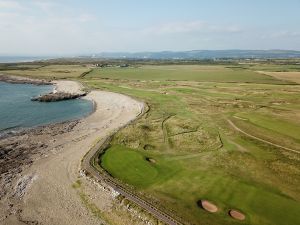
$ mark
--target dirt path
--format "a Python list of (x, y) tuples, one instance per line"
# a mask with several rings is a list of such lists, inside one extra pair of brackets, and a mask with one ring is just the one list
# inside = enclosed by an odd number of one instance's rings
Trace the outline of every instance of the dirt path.
[[(85, 97), (94, 101), (97, 106), (95, 112), (76, 125), (73, 130), (60, 136), (55, 142), (49, 150), (49, 155), (33, 163), (33, 165), (23, 172), (19, 181), (23, 194), (19, 198), (17, 212), (5, 217), (0, 223), (5, 224), (93, 224), (100, 224), (99, 219), (95, 218), (89, 210), (83, 205), (80, 197), (77, 192), (72, 186), (78, 180), (81, 160), (87, 152), (94, 144), (96, 140), (104, 139), (113, 132), (139, 115), (143, 107), (143, 104), (127, 96), (115, 93), (99, 91), (92, 91)], [(99, 200), (103, 205), (111, 203), (107, 202), (107, 193), (103, 192), (100, 196)], [(0, 203), (4, 205), (5, 201)]]
[(227, 120), (230, 125), (236, 130), (241, 133), (249, 137), (262, 142), (279, 148), (283, 149), (287, 151), (293, 152), (299, 154), (300, 154), (300, 152), (296, 150), (285, 147), (271, 142), (260, 138), (247, 133), (236, 126), (232, 121), (228, 119), (229, 120)]

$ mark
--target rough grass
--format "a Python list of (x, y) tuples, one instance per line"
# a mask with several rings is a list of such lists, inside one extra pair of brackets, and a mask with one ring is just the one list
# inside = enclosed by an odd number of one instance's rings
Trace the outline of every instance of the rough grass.
[(298, 121), (290, 121), (279, 118), (275, 116), (270, 117), (269, 115), (258, 113), (250, 113), (252, 114), (244, 113), (239, 113), (238, 116), (253, 124), (259, 127), (261, 127), (280, 134), (283, 135), (288, 136), (297, 140), (300, 142), (300, 135), (299, 137), (300, 131), (300, 122)]
[(254, 71), (263, 71), (280, 72), (295, 72), (300, 71), (300, 65), (298, 64), (261, 64), (257, 63), (259, 64), (243, 64), (238, 66), (238, 68), (242, 68), (247, 69)]
[[(275, 221), (279, 224), (292, 224), (299, 221), (297, 214), (299, 207), (299, 203), (292, 199), (279, 193), (276, 189), (259, 185), (252, 181), (241, 179), (223, 172), (216, 169), (208, 170), (194, 165), (202, 158), (198, 157), (187, 159), (180, 159), (176, 158), (172, 155), (157, 155), (149, 154), (156, 160), (155, 164), (149, 162), (145, 159), (148, 154), (143, 151), (139, 151), (119, 146), (112, 146), (107, 152), (102, 159), (102, 166), (115, 176), (127, 183), (131, 184), (140, 189), (150, 191), (156, 194), (156, 196), (166, 201), (173, 198), (173, 207), (188, 209), (191, 217), (198, 218), (199, 221), (215, 223), (230, 224), (235, 224), (232, 220), (226, 217), (227, 211), (231, 208), (242, 210), (247, 216), (246, 222), (251, 222), (251, 224), (271, 224)], [(200, 199), (210, 199), (214, 201), (221, 210), (216, 216), (209, 215), (197, 207), (196, 202)]]
[(21, 70), (17, 69), (0, 71), (4, 74), (13, 75), (25, 76), (30, 77), (40, 78), (55, 79), (74, 78), (79, 77), (84, 73), (88, 72), (90, 70), (88, 67), (79, 65), (48, 65), (50, 66), (46, 66), (34, 67), (34, 66), (21, 69)]
[(161, 81), (168, 80), (175, 80), (198, 81), (203, 81), (226, 82), (240, 82), (263, 83), (285, 83), (270, 76), (265, 75), (254, 72), (249, 70), (224, 68), (224, 66), (195, 66), (191, 65), (187, 66), (179, 66), (175, 65), (173, 66), (146, 66), (126, 68), (108, 68), (94, 69), (87, 77), (94, 78), (103, 78), (118, 79), (141, 80), (157, 80)]
[[(102, 165), (114, 176), (159, 200), (163, 205), (176, 211), (178, 215), (193, 223), (220, 224), (241, 224), (228, 217), (229, 208), (236, 208), (246, 214), (246, 224), (295, 224), (300, 223), (296, 212), (300, 210), (299, 168), (299, 157), (243, 136), (232, 129), (225, 119), (229, 118), (240, 121), (239, 125), (246, 124), (243, 128), (247, 128), (246, 116), (267, 115), (259, 118), (261, 120), (251, 124), (255, 133), (275, 142), (282, 139), (281, 144), (297, 144), (295, 136), (299, 136), (296, 126), (300, 100), (294, 97), (299, 95), (299, 88), (293, 85), (256, 84), (180, 81), (133, 81), (124, 76), (122, 80), (93, 78), (85, 81), (89, 86), (122, 93), (142, 99), (149, 104), (150, 110), (147, 114), (135, 123), (127, 127), (117, 134), (112, 142), (112, 146), (103, 157)], [(210, 200), (217, 204), (221, 211), (215, 215), (206, 213), (197, 206), (196, 201), (204, 198)], [(156, 164), (151, 164), (144, 159), (150, 157), (156, 160)], [(160, 180), (164, 172), (173, 175)], [(173, 165), (171, 169), (159, 170), (167, 165)], [(288, 126), (289, 135), (283, 134)], [(273, 124), (274, 119), (277, 123)]]
[(285, 80), (293, 82), (300, 84), (300, 73), (299, 71), (295, 72), (274, 72), (264, 71), (260, 71), (260, 73), (267, 75), (272, 76), (278, 79)]

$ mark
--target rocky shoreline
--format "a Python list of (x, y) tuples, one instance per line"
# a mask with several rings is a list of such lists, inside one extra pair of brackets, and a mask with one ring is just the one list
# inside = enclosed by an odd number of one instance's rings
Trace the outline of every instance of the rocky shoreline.
[(50, 149), (54, 149), (60, 147), (56, 145), (56, 141), (61, 135), (72, 131), (75, 126), (80, 122), (78, 121), (72, 121), (70, 122), (65, 122), (28, 129), (18, 132), (9, 134), (4, 136), (0, 138), (0, 200), (6, 195), (7, 191), (12, 190), (14, 186), (13, 183), (23, 170), (27, 168), (35, 161), (40, 158), (47, 156), (49, 153)]
[(54, 92), (47, 94), (32, 98), (31, 101), (48, 102), (62, 101), (66, 100), (75, 99), (86, 96), (87, 94), (86, 92), (82, 93), (74, 94), (62, 92), (52, 93)]
[[(5, 131), (0, 132), (0, 201), (5, 197), (13, 198), (13, 196), (6, 196), (8, 191), (14, 190), (15, 182), (23, 171), (32, 165), (32, 163), (41, 158), (46, 157), (50, 152), (55, 151), (60, 147), (57, 141), (63, 135), (71, 132), (78, 123), (80, 123), (79, 119), (74, 121), (69, 121), (24, 129), (18, 128), (17, 130), (5, 132)], [(53, 92), (39, 96), (32, 100), (44, 102), (62, 101), (63, 100), (78, 98), (86, 95), (88, 93), (78, 90), (72, 93), (57, 91), (56, 88), (60, 85), (49, 80), (42, 80), (12, 76), (0, 75), (0, 81), (15, 84), (51, 85), (55, 85), (56, 86)]]
[(16, 76), (6, 75), (1, 75), (0, 73), (0, 81), (15, 84), (25, 84), (42, 85), (53, 85), (51, 81), (52, 80), (43, 80), (28, 78)]
[[(79, 178), (79, 171), (81, 160), (91, 146), (95, 145), (95, 140), (99, 141), (114, 132), (129, 121), (135, 118), (140, 112), (142, 104), (129, 97), (116, 93), (100, 91), (91, 91), (85, 98), (102, 107), (96, 107), (93, 114), (83, 119), (76, 121), (39, 127), (14, 133), (0, 140), (0, 224), (99, 224), (99, 219), (94, 217), (82, 202), (78, 192), (74, 190), (74, 184), (84, 182), (83, 186), (78, 191), (85, 194), (90, 201), (102, 210), (110, 211), (113, 203), (108, 197), (107, 193), (96, 191), (91, 187), (88, 181)], [(74, 81), (60, 80), (51, 82), (56, 86), (53, 92), (80, 93), (83, 87), (80, 83)], [(94, 199), (102, 199), (100, 201)]]
[[(31, 99), (32, 101), (47, 102), (51, 102), (68, 100), (80, 98), (86, 96), (88, 92), (80, 91), (73, 92), (61, 91), (54, 90), (53, 92), (38, 96)], [(1, 75), (0, 73), (0, 81), (15, 84), (23, 84), (44, 85), (57, 85), (57, 83), (53, 83), (53, 81), (49, 80), (41, 80), (37, 79), (27, 78), (17, 76), (13, 76)]]
[(23, 210), (20, 208), (21, 200), (25, 194), (27, 189), (38, 176), (34, 174), (30, 175), (24, 175), (23, 172), (32, 166), (32, 164), (40, 159), (48, 157), (49, 155), (56, 154), (62, 150), (61, 138), (74, 130), (76, 126), (81, 121), (77, 120), (78, 121), (61, 122), (63, 123), (52, 124), (24, 130), (7, 135), (4, 137), (0, 138), (0, 207), (2, 208), (0, 214), (0, 225), (7, 218), (11, 216), (16, 216), (21, 223), (23, 221), (21, 214)]

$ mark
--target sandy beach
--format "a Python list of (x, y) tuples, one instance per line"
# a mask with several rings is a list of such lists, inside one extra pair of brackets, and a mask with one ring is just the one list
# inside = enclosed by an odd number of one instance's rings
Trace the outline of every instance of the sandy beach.
[[(80, 167), (82, 158), (97, 141), (104, 139), (140, 114), (144, 106), (143, 103), (137, 101), (127, 96), (115, 93), (100, 91), (92, 91), (84, 98), (94, 101), (96, 108), (93, 114), (77, 122), (72, 122), (43, 128), (38, 132), (28, 133), (18, 137), (11, 137), (10, 140), (0, 140), (0, 147), (17, 141), (17, 145), (27, 144), (39, 142), (42, 145), (34, 148), (30, 147), (26, 150), (35, 149), (34, 154), (30, 155), (30, 164), (26, 165), (21, 169), (14, 170), (21, 173), (17, 174), (6, 181), (1, 177), (3, 186), (7, 181), (6, 193), (3, 193), (0, 203), (0, 224), (101, 224), (101, 221), (92, 214), (83, 203), (78, 191), (72, 187), (79, 178), (84, 182), (85, 190), (87, 196), (93, 196), (93, 199), (97, 199), (99, 209), (108, 210), (113, 203), (113, 198), (111, 194), (103, 190), (84, 178), (80, 178)], [(81, 92), (82, 85), (73, 81), (55, 81), (57, 91), (73, 93)], [(7, 177), (9, 173), (3, 175)]]
[(51, 82), (54, 86), (54, 91), (57, 92), (61, 92), (73, 94), (81, 94), (85, 92), (81, 90), (84, 88), (82, 84), (78, 82), (71, 81), (65, 80), (56, 80)]

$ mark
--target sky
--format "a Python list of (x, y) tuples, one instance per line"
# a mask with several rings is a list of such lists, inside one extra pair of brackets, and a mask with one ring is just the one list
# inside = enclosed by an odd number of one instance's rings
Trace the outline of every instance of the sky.
[(0, 54), (5, 55), (68, 55), (89, 54), (105, 52), (175, 51), (196, 50), (243, 49), (277, 49), (300, 50), (300, 0), (187, 0), (0, 0)]

